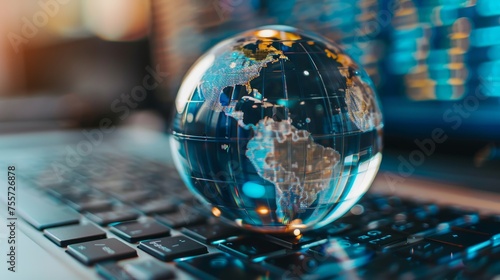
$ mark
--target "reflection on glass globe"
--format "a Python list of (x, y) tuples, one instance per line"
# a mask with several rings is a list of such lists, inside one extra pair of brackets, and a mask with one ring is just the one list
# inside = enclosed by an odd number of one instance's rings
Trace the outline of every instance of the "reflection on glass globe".
[(214, 46), (194, 64), (184, 80), (176, 98), (171, 140), (175, 163), (187, 186), (214, 214), (248, 229), (267, 232), (298, 232), (321, 227), (336, 220), (352, 207), (368, 189), (380, 165), (382, 144), (382, 116), (372, 84), (366, 73), (337, 45), (320, 38), (287, 26), (265, 26), (230, 38)]

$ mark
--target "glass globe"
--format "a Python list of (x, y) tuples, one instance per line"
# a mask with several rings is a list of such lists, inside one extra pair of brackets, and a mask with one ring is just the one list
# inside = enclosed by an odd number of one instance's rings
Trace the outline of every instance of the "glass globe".
[(382, 144), (382, 115), (371, 80), (359, 65), (350, 58), (339, 46), (324, 39), (286, 26), (266, 26), (245, 32), (221, 42), (205, 53), (192, 67), (185, 77), (177, 95), (172, 126), (171, 145), (176, 166), (187, 186), (195, 196), (205, 203), (213, 214), (247, 229), (273, 233), (298, 232), (319, 228), (336, 220), (351, 208), (368, 189), (380, 165)]

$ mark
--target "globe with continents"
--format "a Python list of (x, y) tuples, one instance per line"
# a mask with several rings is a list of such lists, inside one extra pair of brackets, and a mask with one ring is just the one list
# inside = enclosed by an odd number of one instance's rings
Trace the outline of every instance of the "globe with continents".
[(188, 188), (217, 216), (247, 229), (264, 232), (297, 234), (329, 224), (345, 214), (367, 191), (380, 165), (382, 144), (382, 116), (372, 82), (364, 71), (337, 45), (319, 37), (285, 26), (267, 26), (245, 32), (221, 42), (209, 50), (194, 64), (185, 77), (177, 95), (172, 126), (171, 145), (175, 164)]

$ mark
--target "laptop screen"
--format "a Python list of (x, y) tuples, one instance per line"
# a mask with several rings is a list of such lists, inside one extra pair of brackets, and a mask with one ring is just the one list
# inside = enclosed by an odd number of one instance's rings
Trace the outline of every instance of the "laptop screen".
[(388, 132), (400, 132), (410, 135), (419, 135), (429, 133), (431, 129), (441, 128), (452, 137), (492, 140), (500, 140), (500, 58), (498, 54), (500, 43), (498, 36), (500, 13), (500, 6), (497, 1), (441, 1), (442, 5), (425, 4), (431, 1), (402, 1), (395, 13), (392, 22), (379, 38), (383, 42), (384, 54), (377, 68), (381, 74), (379, 92), (384, 104)]

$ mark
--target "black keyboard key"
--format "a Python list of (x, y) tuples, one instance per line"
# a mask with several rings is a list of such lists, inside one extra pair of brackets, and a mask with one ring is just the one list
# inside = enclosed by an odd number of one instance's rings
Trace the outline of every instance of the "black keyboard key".
[(436, 223), (435, 225), (429, 224), (431, 223), (415, 220), (410, 221), (406, 220), (398, 221), (392, 224), (391, 227), (392, 230), (402, 233), (406, 235), (422, 236), (423, 237), (431, 235), (437, 233), (438, 229)]
[(343, 267), (348, 268), (352, 268), (360, 266), (365, 264), (369, 261), (375, 256), (375, 252), (371, 249), (366, 247), (365, 245), (340, 238), (333, 238), (326, 243), (316, 246), (310, 248), (309, 251), (315, 255), (331, 258), (337, 263), (341, 263)]
[(412, 235), (426, 236), (447, 230), (453, 226), (475, 223), (478, 219), (478, 213), (472, 211), (468, 211), (454, 207), (440, 207), (436, 204), (419, 202), (420, 201), (409, 201), (409, 206), (403, 211), (394, 216), (395, 218), (395, 225), (392, 225), (392, 228), (397, 231)]
[(155, 219), (159, 222), (173, 228), (187, 227), (188, 226), (199, 224), (206, 222), (207, 218), (201, 214), (197, 212), (190, 210), (183, 210), (172, 213), (164, 214), (155, 216)]
[(403, 201), (401, 198), (393, 196), (379, 196), (368, 200), (371, 206), (371, 210), (381, 213), (385, 216), (395, 215), (396, 213), (408, 210), (413, 204), (407, 201)]
[(378, 211), (374, 211), (362, 210), (365, 212), (363, 212), (358, 215), (347, 215), (343, 217), (336, 221), (338, 223), (342, 223), (350, 225), (354, 228), (362, 229), (366, 229), (368, 224), (372, 221), (386, 218), (383, 213), (377, 212)]
[[(358, 243), (352, 243), (346, 239), (335, 238), (324, 244), (312, 247), (307, 252), (298, 252), (288, 255), (268, 258), (264, 261), (264, 265), (272, 265), (270, 266), (281, 269), (273, 272), (283, 275), (281, 279), (357, 279), (354, 276), (357, 270), (368, 264), (372, 263), (375, 256), (375, 252), (365, 246)], [(360, 276), (360, 279), (365, 278)]]
[(446, 233), (435, 235), (428, 237), (428, 239), (439, 242), (455, 246), (465, 249), (467, 254), (473, 256), (478, 252), (487, 248), (491, 245), (490, 236), (471, 232), (453, 230)]
[(176, 275), (174, 267), (168, 264), (163, 263), (153, 259), (151, 260), (137, 261), (128, 263), (123, 265), (123, 269), (135, 279), (159, 280), (174, 279)]
[(20, 216), (38, 230), (42, 230), (47, 228), (73, 224), (78, 223), (80, 218), (79, 214), (67, 206), (62, 204), (57, 204), (46, 197), (27, 191), (21, 191), (24, 189), (20, 187), (19, 196), (23, 198), (18, 200), (18, 212)]
[(423, 240), (423, 241), (407, 246), (393, 253), (399, 256), (410, 259), (416, 258), (422, 260), (432, 263), (439, 264), (447, 263), (463, 258), (462, 248), (450, 245), (429, 240)]
[(345, 223), (342, 223), (337, 221), (330, 224), (316, 231), (306, 233), (309, 235), (319, 234), (320, 236), (325, 235), (332, 237), (335, 236), (348, 232), (348, 231), (353, 229), (353, 225)]
[(435, 204), (431, 203), (422, 203), (416, 202), (419, 203), (410, 209), (409, 209), (408, 213), (413, 217), (420, 220), (424, 220), (429, 217), (435, 216), (440, 210), (439, 206)]
[(365, 265), (357, 268), (355, 271), (345, 271), (343, 275), (346, 279), (426, 279), (456, 279), (452, 277), (447, 278), (446, 275), (455, 270), (458, 265), (452, 266), (447, 264), (439, 265), (431, 264), (419, 259), (413, 258), (405, 258), (395, 255), (389, 254), (385, 254), (375, 258)]
[(182, 232), (191, 237), (197, 240), (206, 244), (209, 244), (215, 241), (221, 240), (241, 233), (241, 230), (233, 226), (227, 225), (220, 222), (205, 224), (200, 225), (196, 225), (188, 227), (182, 229)]
[(99, 262), (110, 260), (118, 260), (137, 256), (136, 251), (132, 248), (126, 245), (122, 242), (114, 238), (104, 239), (69, 245), (67, 251), (68, 253), (84, 264), (89, 265)]
[(391, 218), (383, 218), (381, 219), (373, 220), (367, 223), (365, 229), (370, 230), (379, 228), (384, 227), (389, 225), (393, 222)]
[(356, 234), (345, 237), (345, 238), (354, 242), (358, 242), (382, 251), (394, 248), (400, 246), (407, 244), (407, 237), (403, 235), (386, 228), (381, 228), (372, 230), (358, 232)]
[(170, 261), (174, 259), (179, 258), (203, 254), (207, 253), (208, 251), (206, 246), (202, 245), (195, 241), (183, 236), (171, 236), (173, 237), (168, 237), (143, 241), (141, 241), (138, 247), (139, 248), (157, 258), (164, 261)]
[(216, 253), (187, 259), (188, 260), (177, 261), (178, 266), (201, 279), (220, 280), (231, 280), (235, 279), (242, 280), (271, 279), (280, 279), (281, 275), (276, 275), (265, 269), (263, 267), (248, 263), (223, 253)]
[(60, 184), (56, 186), (47, 188), (46, 191), (48, 194), (62, 201), (70, 197), (81, 197), (90, 192), (92, 190), (86, 185), (81, 183), (65, 182), (67, 183)]
[(127, 191), (121, 190), (117, 192), (113, 192), (112, 195), (118, 200), (125, 203), (136, 203), (145, 199), (150, 198), (154, 195), (150, 190), (138, 189), (139, 190), (135, 190)]
[(485, 254), (464, 262), (465, 266), (462, 273), (461, 278), (455, 278), (458, 279), (498, 279), (500, 275), (500, 247), (494, 248), (486, 254)]
[(241, 236), (236, 238), (231, 238), (222, 243), (219, 244), (219, 249), (234, 255), (242, 258), (251, 259), (254, 261), (258, 261), (266, 257), (284, 254), (286, 251), (284, 247), (278, 245), (257, 237), (255, 236)]
[(445, 208), (441, 208), (437, 213), (427, 216), (421, 220), (433, 224), (445, 224), (449, 227), (467, 224), (471, 224), (476, 222), (480, 219), (478, 213), (467, 211), (452, 207), (447, 207)]
[(152, 220), (149, 220), (145, 222), (126, 222), (117, 224), (113, 224), (110, 228), (110, 231), (114, 233), (123, 239), (129, 242), (133, 243), (141, 240), (160, 237), (165, 237), (170, 235), (170, 229), (167, 227), (162, 225), (157, 222)]
[(174, 212), (177, 208), (177, 206), (173, 200), (171, 199), (155, 199), (157, 200), (145, 201), (135, 204), (134, 207), (135, 208), (146, 215), (158, 214)]
[(487, 218), (480, 219), (478, 223), (470, 225), (455, 227), (452, 229), (463, 231), (467, 231), (479, 234), (482, 234), (490, 236), (493, 243), (492, 246), (496, 246), (500, 245), (500, 218), (496, 217), (489, 217)]
[(102, 239), (106, 238), (106, 233), (99, 228), (92, 224), (85, 225), (72, 225), (54, 228), (46, 229), (44, 231), (44, 235), (59, 246), (64, 247), (70, 244), (79, 243), (93, 240)]
[(101, 276), (105, 279), (110, 280), (134, 280), (134, 278), (129, 274), (119, 265), (115, 262), (113, 261), (109, 261), (111, 262), (105, 262), (96, 264), (96, 270), (100, 276)]
[(68, 200), (65, 201), (68, 205), (69, 206), (79, 212), (90, 211), (101, 211), (108, 210), (112, 208), (112, 200), (109, 199), (104, 197), (100, 197), (102, 198), (92, 198), (78, 199), (80, 198)]
[(264, 267), (268, 268), (278, 275), (281, 275), (281, 279), (333, 279), (338, 276), (345, 269), (342, 264), (331, 258), (315, 254), (311, 252), (294, 252), (294, 253), (286, 255), (268, 258), (263, 264)]
[(296, 236), (284, 235), (265, 235), (265, 239), (271, 242), (275, 243), (288, 249), (294, 249), (305, 248), (325, 243), (329, 240), (326, 236), (322, 236), (311, 234), (305, 233), (307, 234)]
[(87, 218), (96, 223), (103, 226), (107, 225), (111, 223), (133, 220), (137, 219), (139, 215), (136, 211), (126, 208), (128, 209), (116, 209), (111, 211), (92, 213), (87, 213)]

